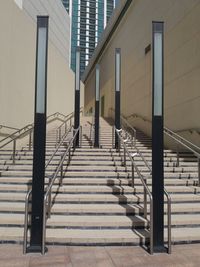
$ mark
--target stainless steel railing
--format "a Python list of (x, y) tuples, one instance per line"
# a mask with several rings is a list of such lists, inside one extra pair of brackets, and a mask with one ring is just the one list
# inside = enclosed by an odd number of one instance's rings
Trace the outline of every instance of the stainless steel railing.
[(92, 113), (92, 120), (90, 124), (90, 138), (89, 136), (91, 143), (91, 145), (94, 146), (94, 117)]
[[(69, 163), (71, 159), (71, 147), (73, 146), (74, 142), (75, 139), (79, 131), (80, 138), (82, 136), (81, 129), (81, 125), (79, 128), (74, 131), (74, 135), (66, 151), (63, 155), (55, 173), (47, 189), (44, 197), (43, 216), (43, 229), (42, 248), (42, 254), (46, 253), (45, 252), (46, 233), (46, 225), (47, 217), (48, 219), (51, 215), (51, 211), (52, 203), (51, 199), (52, 189), (53, 184), (56, 179), (59, 172), (61, 173), (60, 180), (60, 184), (62, 187), (63, 181), (63, 163), (67, 155), (68, 154), (69, 154), (68, 161)], [(47, 212), (47, 216), (46, 218), (46, 214)], [(80, 142), (81, 144), (81, 141)], [(75, 147), (74, 148), (75, 150)]]
[[(66, 133), (67, 125), (68, 121), (69, 123), (70, 128), (72, 125), (72, 120), (74, 117), (74, 112), (70, 112), (72, 113), (68, 114), (62, 124), (58, 127), (56, 137), (57, 139), (56, 143), (60, 142), (60, 141), (62, 137), (62, 130), (64, 127), (64, 134)], [(80, 113), (84, 114), (83, 113), (83, 107), (80, 108)]]
[[(150, 222), (150, 254), (153, 254), (153, 198), (151, 192), (148, 187), (147, 184), (147, 178), (151, 178), (151, 176), (143, 176), (135, 163), (134, 158), (136, 155), (140, 155), (140, 156), (148, 169), (151, 175), (152, 171), (150, 166), (144, 157), (135, 144), (134, 147), (135, 148), (137, 152), (133, 154), (130, 153), (126, 144), (128, 139), (124, 140), (121, 135), (122, 131), (118, 130), (114, 127), (113, 126), (114, 130), (112, 133), (116, 132), (119, 138), (120, 142), (120, 146), (123, 145), (124, 152), (123, 154), (124, 156), (123, 163), (126, 168), (126, 154), (127, 154), (131, 162), (132, 168), (132, 186), (135, 187), (134, 174), (134, 169), (135, 169), (143, 185), (144, 189), (144, 216), (147, 220), (147, 194), (149, 195), (150, 203), (150, 219), (149, 224)], [(164, 195), (166, 196), (167, 200), (167, 218), (168, 238), (168, 253), (171, 254), (171, 198), (169, 194), (165, 188), (164, 189)], [(112, 139), (112, 144), (114, 144), (114, 135), (113, 133)]]
[[(23, 249), (24, 255), (26, 252), (27, 244), (27, 240), (28, 224), (28, 210), (30, 198), (32, 193), (32, 189), (30, 189), (27, 194), (25, 198), (25, 213), (24, 230), (24, 244)], [(70, 127), (70, 128), (63, 137), (59, 144), (57, 144), (57, 146), (55, 150), (52, 154), (51, 156), (45, 165), (45, 171), (47, 168), (50, 164), (52, 160), (57, 153), (61, 145), (63, 145), (64, 142), (66, 138), (72, 129), (72, 127)], [(49, 183), (50, 185), (51, 178), (49, 178)]]
[[(168, 253), (171, 254), (171, 197), (165, 188), (164, 189), (164, 194), (167, 200), (167, 218), (168, 234)], [(134, 148), (136, 151), (136, 152), (142, 159), (145, 164), (145, 165), (148, 169), (150, 173), (150, 175), (152, 174), (152, 170), (148, 162), (140, 151), (135, 144)], [(124, 122), (128, 122), (127, 121), (122, 115), (123, 120), (122, 121), (122, 125)]]
[[(200, 186), (200, 147), (194, 144), (188, 140), (184, 138), (167, 127), (164, 127), (164, 134), (170, 138), (178, 145), (180, 145), (185, 148), (193, 154), (197, 159), (198, 175), (198, 180), (197, 185)], [(150, 121), (149, 119), (137, 114), (133, 114), (125, 118), (127, 119), (132, 117), (135, 118), (139, 118), (146, 122), (151, 123), (151, 119)], [(177, 151), (176, 153), (177, 157), (176, 166), (178, 167), (180, 163), (180, 153), (177, 145)]]
[[(147, 218), (147, 195), (149, 196), (150, 204), (150, 218), (149, 222), (150, 236), (150, 254), (153, 254), (153, 198), (151, 193), (147, 185), (146, 177), (144, 177), (141, 173), (134, 160), (134, 159), (131, 154), (128, 150), (126, 143), (121, 136), (119, 131), (115, 128), (114, 127), (115, 131), (113, 132), (116, 132), (120, 141), (120, 147), (122, 143), (122, 145), (132, 164), (132, 184), (135, 188), (135, 184), (134, 179), (135, 179), (134, 175), (134, 171), (135, 169), (141, 181), (144, 189), (144, 216), (146, 220)], [(125, 163), (126, 158), (125, 156), (124, 161)], [(113, 138), (114, 140), (114, 135)]]
[[(133, 134), (134, 139), (134, 143), (133, 140), (132, 136), (131, 139), (132, 144), (136, 144), (136, 134), (137, 130), (129, 123), (123, 115), (120, 115), (120, 119), (122, 123), (122, 127), (125, 131), (127, 128), (128, 127), (130, 129)], [(114, 110), (115, 111), (113, 108), (108, 109), (110, 110), (110, 112), (114, 114)]]
[[(51, 214), (52, 200), (52, 188), (57, 177), (60, 171), (60, 177), (59, 186), (62, 186), (63, 182), (63, 166), (65, 159), (68, 154), (68, 164), (70, 163), (71, 157), (71, 150), (73, 146), (75, 151), (74, 141), (77, 136), (78, 132), (79, 132), (80, 143), (80, 147), (82, 143), (82, 127), (81, 125), (78, 129), (74, 129), (73, 132), (73, 136), (70, 141), (67, 149), (61, 157), (61, 159), (57, 168), (52, 178), (49, 179), (49, 183), (45, 191), (43, 206), (43, 226), (42, 247), (42, 254), (45, 254), (46, 231), (46, 222), (48, 218), (49, 218)], [(25, 200), (25, 209), (24, 230), (24, 239), (23, 252), (25, 255), (27, 248), (28, 226), (28, 221), (29, 205), (30, 199), (32, 192), (32, 188), (27, 194)], [(45, 167), (45, 170), (57, 152), (59, 148), (63, 143), (66, 137), (72, 128), (72, 126), (69, 131), (65, 134), (57, 147), (55, 151), (47, 163)]]
[[(26, 126), (14, 133), (1, 140), (0, 144), (1, 143), (5, 142), (4, 143), (3, 145), (0, 145), (0, 149), (4, 148), (6, 146), (11, 143), (13, 143), (12, 152), (12, 161), (14, 165), (15, 163), (16, 152), (17, 140), (19, 139), (28, 134), (29, 134), (29, 150), (31, 149), (32, 137), (33, 126), (32, 125), (28, 125)], [(18, 134), (17, 136), (15, 135)]]
[[(199, 150), (200, 152), (200, 147), (199, 147), (194, 144), (176, 133), (169, 129), (170, 128), (165, 127), (164, 130), (165, 135), (166, 135), (172, 139), (175, 142), (188, 150), (193, 153), (196, 158), (197, 158), (198, 176), (198, 186), (200, 186), (200, 155)], [(177, 160), (176, 165), (178, 167), (180, 163), (180, 154), (177, 146), (177, 153), (176, 151), (177, 156)]]
[(72, 113), (68, 115), (67, 119), (57, 128), (56, 135), (56, 146), (58, 142), (59, 143), (62, 138), (62, 129), (64, 125), (64, 134), (66, 133), (67, 129), (67, 124), (69, 120), (69, 125), (71, 128), (72, 124), (72, 118), (74, 117), (74, 113), (72, 111)]
[[(136, 145), (136, 130), (123, 116), (119, 116), (121, 117), (122, 125), (122, 126), (126, 131), (127, 127), (133, 132), (134, 140), (134, 144), (132, 140), (131, 140), (132, 144)], [(131, 138), (132, 139), (132, 135)]]
[[(22, 138), (28, 135), (29, 133), (29, 141), (28, 146), (30, 151), (33, 142), (32, 141), (33, 137), (32, 137), (34, 126), (34, 124), (29, 124), (9, 135), (0, 141), (0, 149), (4, 148), (5, 147), (9, 144), (13, 143), (12, 152), (12, 160), (13, 164), (15, 164), (16, 152), (17, 140)], [(57, 113), (47, 116), (47, 123), (51, 122), (53, 120), (58, 119), (62, 121), (68, 117), (58, 112)]]

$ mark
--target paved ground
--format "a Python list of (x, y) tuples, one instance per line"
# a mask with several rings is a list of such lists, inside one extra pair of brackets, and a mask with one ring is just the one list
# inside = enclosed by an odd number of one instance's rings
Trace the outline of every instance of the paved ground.
[(33, 266), (42, 267), (107, 267), (131, 267), (129, 266), (140, 267), (144, 266), (153, 267), (161, 267), (165, 266), (176, 267), (200, 267), (200, 245), (182, 245), (173, 247), (173, 255), (163, 254), (156, 254), (152, 257), (141, 248), (137, 247), (49, 247), (49, 251), (45, 256), (29, 254), (25, 256), (22, 253), (22, 246), (14, 245), (0, 245), (0, 267), (35, 267)]

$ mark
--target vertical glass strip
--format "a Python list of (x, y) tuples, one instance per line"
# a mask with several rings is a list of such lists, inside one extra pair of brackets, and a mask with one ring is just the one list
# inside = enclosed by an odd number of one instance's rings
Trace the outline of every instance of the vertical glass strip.
[(162, 60), (162, 33), (160, 32), (155, 32), (154, 35), (154, 115), (157, 116), (161, 116), (162, 114), (162, 85), (163, 81), (162, 80), (162, 67), (163, 69)]
[(76, 88), (75, 86), (76, 90), (80, 90), (80, 50), (81, 49), (77, 48), (76, 55)]
[(100, 66), (99, 65), (100, 64), (96, 65), (96, 101), (99, 101), (100, 89)]
[(121, 60), (121, 54), (120, 49), (116, 49), (115, 62), (116, 67), (115, 65), (116, 71), (115, 76), (116, 82), (115, 87), (116, 85), (116, 91), (120, 91), (120, 76)]
[(36, 113), (44, 113), (45, 111), (45, 87), (46, 77), (45, 73), (46, 63), (46, 45), (47, 39), (46, 41), (47, 35), (47, 29), (44, 27), (42, 27), (38, 29), (38, 46), (37, 65), (37, 89)]

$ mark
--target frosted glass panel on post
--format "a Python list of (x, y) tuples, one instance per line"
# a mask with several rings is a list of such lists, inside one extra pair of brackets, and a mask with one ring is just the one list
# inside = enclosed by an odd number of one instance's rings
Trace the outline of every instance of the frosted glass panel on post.
[(74, 90), (80, 90), (80, 48), (78, 47), (76, 51), (76, 74), (75, 79), (76, 79), (75, 83), (76, 89)]
[(96, 85), (95, 83), (96, 89), (96, 101), (99, 101), (100, 87), (100, 66), (98, 65), (96, 65)]
[(120, 74), (121, 66), (121, 49), (119, 48), (116, 49), (115, 59), (115, 63), (116, 67), (115, 68), (116, 74), (115, 72), (116, 82), (115, 87), (116, 91), (120, 91), (120, 78), (121, 72)]
[(37, 93), (36, 100), (37, 98), (36, 105), (36, 113), (44, 113), (45, 111), (45, 91), (46, 75), (45, 70), (46, 72), (46, 55), (47, 29), (43, 27), (42, 27), (38, 29), (38, 47), (37, 66)]
[(163, 83), (163, 62), (162, 39), (162, 34), (161, 32), (157, 32), (155, 33), (154, 34), (154, 78), (154, 115), (157, 116), (161, 116), (162, 114), (162, 101), (163, 95), (162, 97)]

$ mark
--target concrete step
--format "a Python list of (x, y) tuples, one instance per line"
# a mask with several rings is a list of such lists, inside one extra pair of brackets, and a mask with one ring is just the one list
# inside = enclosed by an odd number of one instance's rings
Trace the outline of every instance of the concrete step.
[[(129, 230), (131, 229), (121, 229), (117, 230), (113, 229), (102, 229), (98, 230), (94, 229), (90, 230), (86, 229), (51, 229), (47, 228), (46, 234), (46, 238), (47, 244), (52, 244), (75, 245), (139, 245), (143, 244), (149, 240), (149, 232), (145, 230), (141, 229)], [(172, 240), (173, 244), (187, 243), (194, 242), (200, 242), (200, 229), (196, 228), (177, 228), (172, 230)], [(1, 242), (9, 242), (22, 243), (23, 239), (23, 228), (7, 227), (0, 227), (0, 238)], [(166, 234), (165, 232), (165, 241), (167, 241)]]
[[(82, 177), (78, 177), (63, 179), (63, 184), (66, 185), (71, 185), (75, 186), (80, 185), (94, 185), (98, 186), (105, 185), (109, 186), (114, 185), (120, 186), (123, 185), (127, 185), (132, 186), (132, 182), (131, 175), (129, 179), (121, 178), (119, 179), (114, 177), (112, 178), (106, 178), (102, 176), (102, 178), (95, 178), (92, 176), (87, 177), (87, 178)], [(22, 185), (26, 188), (31, 185), (32, 181), (32, 177), (23, 177), (19, 176), (17, 177), (1, 177), (0, 182), (0, 187), (1, 189), (1, 184), (8, 185)], [(193, 184), (194, 186), (194, 181), (197, 181), (197, 179), (177, 179), (165, 178), (165, 185), (176, 186), (192, 186), (192, 189), (194, 189)], [(136, 189), (140, 184), (141, 186), (141, 181), (139, 178), (135, 178), (135, 185)], [(59, 185), (59, 180), (57, 179), (56, 178), (55, 185)], [(48, 183), (49, 179), (44, 180)], [(149, 180), (148, 184), (151, 184)]]
[(94, 228), (92, 229), (99, 228), (103, 229), (108, 228), (125, 228), (142, 227), (147, 226), (147, 222), (145, 219), (138, 215), (134, 216), (103, 216), (70, 216), (52, 215), (50, 219), (46, 222), (49, 227), (54, 227), (54, 228), (58, 227), (71, 228)]

